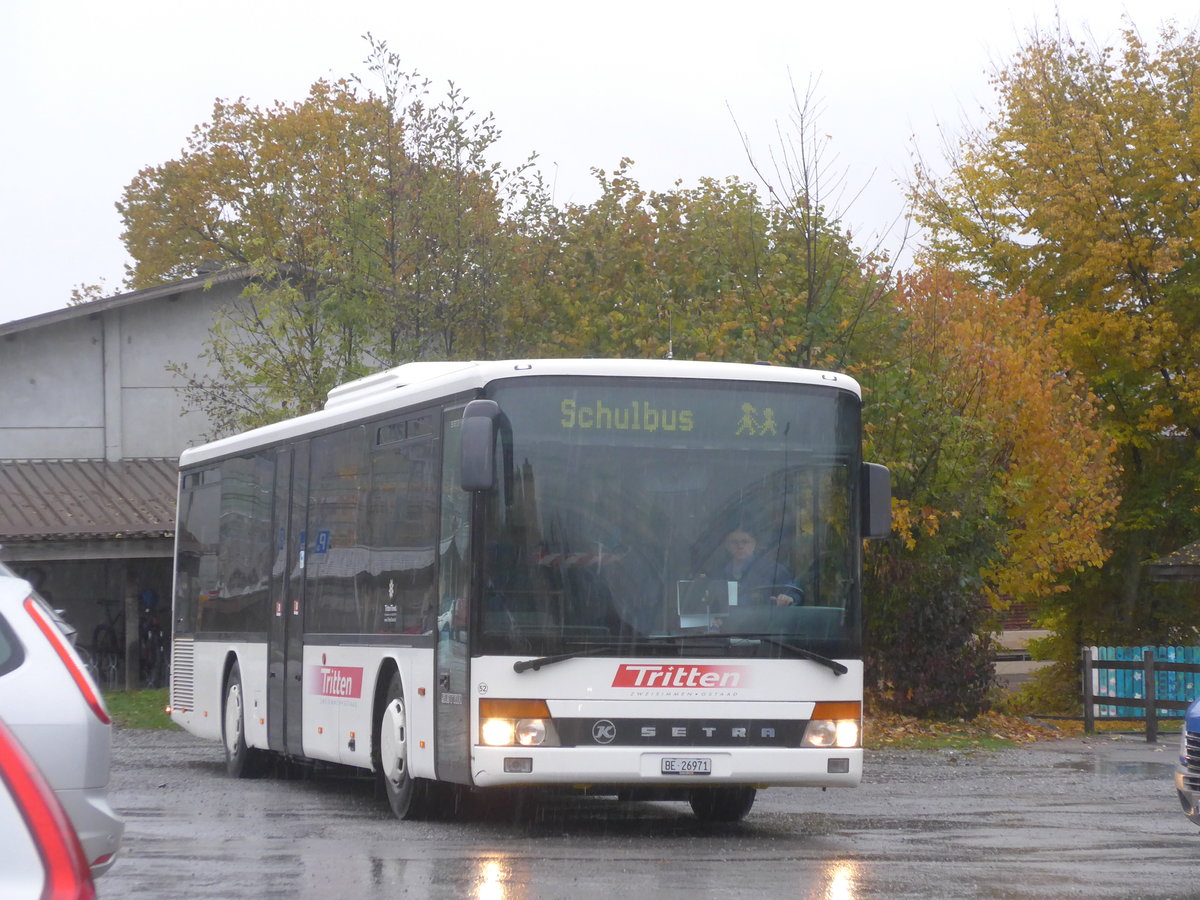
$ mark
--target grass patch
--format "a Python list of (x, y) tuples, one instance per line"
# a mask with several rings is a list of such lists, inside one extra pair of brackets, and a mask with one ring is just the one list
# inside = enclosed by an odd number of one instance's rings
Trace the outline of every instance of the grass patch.
[(115, 725), (122, 728), (143, 729), (178, 729), (177, 725), (171, 721), (165, 710), (168, 702), (168, 690), (163, 688), (154, 690), (114, 691), (105, 693), (104, 700)]

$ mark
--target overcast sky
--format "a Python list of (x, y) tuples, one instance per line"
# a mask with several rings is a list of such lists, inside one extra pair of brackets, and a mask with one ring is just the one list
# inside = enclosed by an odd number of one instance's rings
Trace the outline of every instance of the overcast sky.
[(635, 160), (634, 176), (647, 188), (665, 189), (706, 176), (752, 178), (737, 126), (764, 160), (792, 110), (790, 80), (801, 90), (818, 77), (822, 131), (832, 137), (827, 153), (852, 189), (867, 188), (844, 216), (864, 246), (879, 235), (894, 246), (887, 229), (903, 210), (902, 187), (914, 145), (928, 158), (939, 156), (939, 128), (954, 135), (964, 118), (982, 124), (993, 106), (987, 76), (1034, 26), (1052, 27), (1056, 8), (1074, 34), (1112, 40), (1126, 11), (1149, 40), (1166, 18), (1190, 29), (1200, 24), (1195, 0), (1010, 0), (893, 0), (689, 2), (444, 2), (400, 0), (111, 0), (0, 0), (0, 80), (10, 91), (0, 119), (0, 323), (64, 307), (74, 285), (104, 281), (109, 294), (123, 291), (125, 254), (114, 204), (140, 168), (176, 158), (193, 126), (210, 118), (213, 99), (243, 96), (256, 105), (302, 99), (316, 78), (362, 73), (368, 30), (440, 87), (451, 79), (466, 91), (475, 110), (493, 112), (504, 134), (499, 160), (513, 164), (535, 151), (559, 202), (591, 202), (597, 195), (591, 168), (613, 169), (623, 156)]

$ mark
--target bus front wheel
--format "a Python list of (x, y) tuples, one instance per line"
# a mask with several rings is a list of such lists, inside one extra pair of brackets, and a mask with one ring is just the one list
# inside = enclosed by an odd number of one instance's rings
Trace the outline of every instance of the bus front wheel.
[(383, 787), (393, 814), (400, 819), (414, 819), (424, 816), (428, 786), (424, 780), (411, 777), (409, 769), (409, 745), (405, 707), (399, 673), (393, 673), (387, 689), (386, 699), (379, 716), (373, 748), (373, 761), (377, 776)]
[(730, 787), (702, 788), (693, 791), (689, 799), (693, 811), (697, 818), (706, 822), (739, 822), (748, 815), (754, 803), (756, 795), (755, 787)]

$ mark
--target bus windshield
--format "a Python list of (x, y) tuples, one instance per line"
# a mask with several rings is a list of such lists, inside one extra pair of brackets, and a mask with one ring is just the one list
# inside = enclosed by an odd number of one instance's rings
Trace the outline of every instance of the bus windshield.
[(858, 486), (860, 433), (858, 397), (833, 387), (737, 382), (595, 378), (525, 378), (494, 383), (488, 393), (503, 412), (497, 440), (497, 487), (487, 495), (482, 546), (484, 575), (477, 588), (479, 652), (502, 654), (610, 653), (698, 652), (710, 645), (714, 654), (778, 655), (789, 645), (829, 655), (854, 656), (860, 652)]

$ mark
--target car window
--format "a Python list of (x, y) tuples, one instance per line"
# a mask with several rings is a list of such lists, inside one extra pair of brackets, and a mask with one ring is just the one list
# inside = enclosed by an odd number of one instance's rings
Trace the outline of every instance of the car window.
[(21, 665), (24, 660), (24, 651), (22, 646), (6, 620), (0, 615), (0, 677), (14, 670)]

